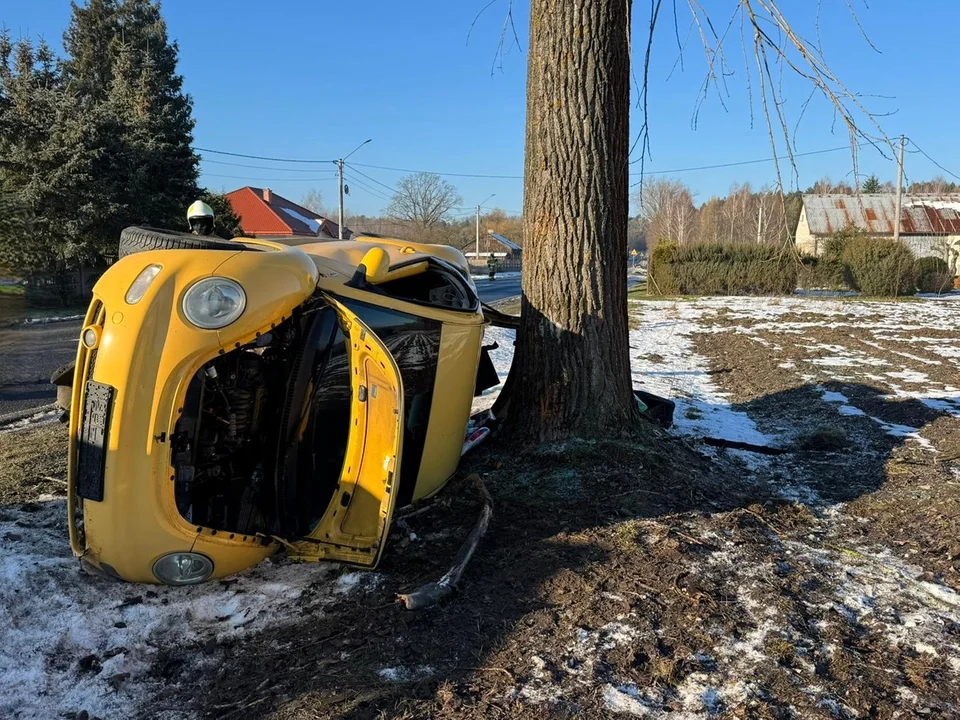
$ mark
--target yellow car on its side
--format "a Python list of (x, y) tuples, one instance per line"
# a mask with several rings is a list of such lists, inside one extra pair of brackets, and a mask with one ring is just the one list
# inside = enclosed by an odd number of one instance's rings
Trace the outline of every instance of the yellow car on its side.
[(110, 575), (127, 581), (190, 584), (235, 573), (281, 549), (302, 560), (335, 560), (372, 568), (380, 558), (394, 509), (437, 492), (458, 467), (474, 394), (498, 381), (481, 345), (485, 317), (465, 259), (457, 249), (373, 237), (291, 246), (244, 238), (222, 241), (144, 228), (127, 228), (121, 237), (121, 257), (99, 280), (81, 332), (70, 401), (69, 523), (72, 551)]

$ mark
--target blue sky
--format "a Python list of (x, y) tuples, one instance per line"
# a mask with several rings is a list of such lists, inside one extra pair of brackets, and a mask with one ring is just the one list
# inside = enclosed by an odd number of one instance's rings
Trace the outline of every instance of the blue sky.
[[(317, 159), (338, 157), (372, 137), (348, 162), (356, 163), (348, 209), (373, 214), (386, 205), (389, 190), (404, 173), (364, 165), (478, 175), (522, 176), (528, 2), (515, 0), (514, 11), (521, 48), (512, 47), (497, 71), (490, 74), (508, 0), (498, 0), (477, 20), (468, 44), (467, 35), (476, 14), (487, 0), (423, 0), (419, 2), (299, 0), (166, 0), (163, 5), (170, 33), (180, 46), (180, 70), (195, 104), (196, 146), (270, 157)], [(891, 137), (903, 132), (946, 168), (960, 173), (960, 150), (956, 130), (958, 103), (951, 91), (955, 28), (960, 24), (960, 4), (953, 0), (924, 0), (922, 11), (907, 12), (902, 0), (851, 0), (879, 54), (865, 44), (843, 0), (823, 0), (820, 32), (826, 55), (836, 73), (854, 90), (865, 95), (870, 109), (893, 114), (880, 120)], [(752, 127), (742, 56), (732, 43), (726, 110), (713, 94), (701, 110), (695, 130), (691, 121), (705, 67), (693, 33), (680, 71), (671, 10), (656, 39), (651, 69), (652, 158), (646, 169), (656, 172), (766, 158), (773, 154), (758, 105)], [(336, 183), (333, 164), (293, 165), (204, 154), (202, 182), (216, 190), (264, 184), (296, 202), (312, 187), (320, 191), (329, 205), (336, 203)], [(0, 21), (16, 36), (44, 37), (58, 48), (71, 11), (66, 0), (0, 0)], [(736, 167), (668, 173), (689, 183), (701, 202), (741, 181), (760, 186), (775, 181), (773, 162)], [(469, 207), (496, 193), (485, 205), (518, 212), (522, 206), (522, 179), (449, 177)], [(843, 127), (832, 129), (832, 114), (823, 100), (813, 100), (795, 134), (798, 153), (839, 147), (848, 143)], [(840, 180), (852, 172), (849, 150), (798, 159), (799, 184), (803, 189), (824, 175)], [(793, 127), (810, 87), (792, 76), (784, 78), (785, 112)], [(860, 172), (894, 180), (895, 164), (867, 149), (860, 157)], [(784, 3), (800, 31), (815, 36), (813, 0)], [(907, 162), (908, 178), (928, 178), (941, 172), (921, 154), (910, 153)], [(635, 62), (642, 62), (646, 3), (634, 2)], [(723, 25), (734, 0), (703, 0), (702, 5)], [(680, 40), (687, 36), (691, 19), (680, 11)], [(634, 109), (632, 123), (635, 133), (641, 115)]]

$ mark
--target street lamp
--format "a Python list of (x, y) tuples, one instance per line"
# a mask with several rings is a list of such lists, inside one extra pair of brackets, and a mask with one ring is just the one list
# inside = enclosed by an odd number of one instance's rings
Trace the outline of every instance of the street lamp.
[(479, 244), (480, 234), (480, 210), (482, 205), (491, 198), (495, 197), (496, 193), (493, 193), (482, 201), (476, 205), (476, 254), (477, 262), (479, 262), (480, 254)]
[(372, 142), (372, 138), (366, 140), (359, 145), (347, 155), (335, 161), (338, 167), (339, 189), (339, 206), (338, 229), (338, 239), (343, 240), (344, 190), (343, 169), (345, 160), (365, 145)]

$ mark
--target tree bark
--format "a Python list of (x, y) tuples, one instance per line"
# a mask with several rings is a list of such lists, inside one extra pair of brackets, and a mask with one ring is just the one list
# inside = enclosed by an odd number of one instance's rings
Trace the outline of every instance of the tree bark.
[(539, 442), (561, 441), (572, 437), (595, 438), (627, 433), (636, 415), (630, 372), (626, 296), (630, 67), (629, 44), (631, 0), (532, 0), (527, 89), (522, 320), (518, 336), (507, 422), (523, 438)]

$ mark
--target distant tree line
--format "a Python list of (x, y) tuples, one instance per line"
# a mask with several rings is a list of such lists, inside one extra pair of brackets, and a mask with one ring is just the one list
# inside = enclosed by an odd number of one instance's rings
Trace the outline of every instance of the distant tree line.
[[(782, 196), (775, 188), (754, 189), (748, 184), (734, 184), (725, 197), (713, 197), (698, 205), (690, 187), (679, 179), (660, 178), (645, 181), (634, 199), (637, 214), (628, 227), (628, 247), (643, 250), (665, 240), (682, 245), (706, 243), (775, 245), (793, 241), (802, 208), (802, 192), (796, 191)], [(938, 177), (930, 181), (909, 183), (907, 193), (960, 193), (960, 185)], [(844, 182), (836, 183), (825, 177), (810, 186), (805, 193), (856, 195), (857, 187)], [(894, 193), (896, 189), (894, 184), (871, 175), (862, 182), (859, 193)]]
[(115, 255), (120, 229), (133, 224), (185, 229), (185, 208), (198, 197), (206, 198), (221, 214), (218, 230), (227, 237), (238, 228), (227, 201), (198, 187), (199, 158), (191, 147), (194, 124), (191, 98), (183, 90), (183, 78), (177, 73), (178, 47), (169, 37), (158, 3), (148, 0), (90, 0), (84, 5), (74, 4), (70, 23), (63, 37), (65, 57), (57, 57), (46, 43), (23, 38), (13, 42), (7, 29), (0, 32), (0, 266), (20, 272), (101, 263)]

